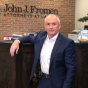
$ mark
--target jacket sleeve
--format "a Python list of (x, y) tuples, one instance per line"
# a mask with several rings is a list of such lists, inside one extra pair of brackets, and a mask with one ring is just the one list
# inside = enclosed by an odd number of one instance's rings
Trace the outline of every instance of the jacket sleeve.
[(76, 68), (76, 56), (75, 45), (74, 41), (70, 41), (67, 47), (66, 46), (65, 55), (65, 63), (67, 71), (65, 80), (64, 81), (63, 88), (72, 88), (74, 79), (75, 78)]
[(20, 44), (25, 43), (35, 43), (37, 38), (38, 38), (38, 35), (39, 37), (41, 32), (39, 31), (36, 35), (32, 35), (26, 36), (19, 38)]
[(36, 36), (30, 35), (28, 36), (26, 36), (19, 38), (20, 44), (25, 43), (34, 43), (35, 39)]

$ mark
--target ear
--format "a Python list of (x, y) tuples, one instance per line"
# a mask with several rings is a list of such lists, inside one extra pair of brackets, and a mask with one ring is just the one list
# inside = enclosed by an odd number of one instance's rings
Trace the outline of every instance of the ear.
[(44, 22), (44, 27), (46, 31), (46, 24)]
[(59, 30), (61, 28), (61, 24), (59, 24)]

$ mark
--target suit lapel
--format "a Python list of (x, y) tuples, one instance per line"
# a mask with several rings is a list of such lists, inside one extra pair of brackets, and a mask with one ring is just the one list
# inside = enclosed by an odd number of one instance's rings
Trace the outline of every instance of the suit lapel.
[(42, 46), (47, 35), (43, 36), (39, 41), (40, 42), (36, 44), (35, 49), (36, 47), (35, 52), (36, 53), (35, 57), (37, 61), (35, 62), (37, 62), (40, 56), (40, 51), (41, 53)]
[(60, 45), (61, 41), (61, 35), (60, 32), (57, 38), (54, 46), (51, 54), (50, 65), (51, 67), (51, 64), (54, 58), (56, 52)]
[[(46, 35), (44, 35), (35, 45), (35, 55), (34, 62), (32, 70), (32, 73), (30, 78), (31, 80), (36, 70), (37, 65), (41, 64), (40, 63), (39, 59), (42, 46), (46, 37)], [(39, 64), (38, 62), (39, 60)]]

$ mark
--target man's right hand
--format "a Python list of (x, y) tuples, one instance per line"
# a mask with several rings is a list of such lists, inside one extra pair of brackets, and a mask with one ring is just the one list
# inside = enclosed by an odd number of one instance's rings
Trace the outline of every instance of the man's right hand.
[(19, 46), (19, 40), (15, 40), (11, 46), (10, 48), (10, 52), (11, 56), (14, 56), (15, 51), (17, 55), (18, 54)]

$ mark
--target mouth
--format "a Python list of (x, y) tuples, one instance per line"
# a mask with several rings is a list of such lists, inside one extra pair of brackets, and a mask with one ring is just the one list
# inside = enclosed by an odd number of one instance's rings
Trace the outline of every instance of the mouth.
[(52, 29), (50, 29), (49, 32), (54, 32), (54, 30)]

